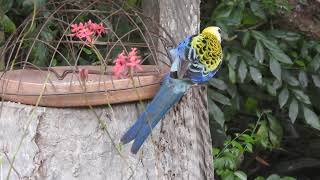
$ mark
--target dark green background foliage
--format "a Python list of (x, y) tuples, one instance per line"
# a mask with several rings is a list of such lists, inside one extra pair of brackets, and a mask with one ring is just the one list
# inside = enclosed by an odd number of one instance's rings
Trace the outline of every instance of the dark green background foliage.
[[(27, 16), (30, 16), (30, 14), (33, 10), (34, 7), (38, 7), (42, 5), (47, 1), (45, 0), (0, 0), (0, 53), (2, 46), (7, 38), (11, 35), (11, 33), (15, 32), (18, 26), (20, 26)], [(0, 58), (0, 70), (4, 69), (4, 60)], [(35, 53), (40, 50), (41, 47), (37, 49), (35, 49), (33, 54), (37, 54)], [(46, 51), (42, 51), (40, 52), (44, 52)]]
[(37, 3), (36, 4), (35, 6), (38, 7), (45, 3), (47, 1), (45, 0), (0, 0), (0, 44), (4, 42), (5, 38), (16, 30), (16, 26), (19, 26), (22, 22), (32, 11), (34, 6), (33, 2)]
[[(80, 65), (99, 64), (101, 62), (96, 52), (98, 52), (103, 55), (107, 55), (108, 64), (112, 64), (114, 58), (124, 49), (118, 45), (114, 46), (110, 45), (95, 45), (95, 51), (91, 48), (78, 43), (61, 43), (57, 48), (58, 53), (51, 48), (56, 46), (58, 41), (79, 41), (79, 39), (70, 37), (71, 32), (69, 24), (74, 23), (86, 22), (90, 20), (97, 23), (103, 22), (105, 27), (114, 31), (114, 33), (106, 33), (97, 40), (101, 42), (114, 42), (118, 40), (115, 34), (119, 37), (126, 36), (122, 38), (123, 44), (126, 41), (133, 43), (143, 43), (144, 40), (138, 31), (134, 31), (129, 34), (127, 33), (136, 28), (135, 23), (142, 28), (142, 22), (140, 17), (132, 16), (132, 20), (128, 19), (125, 14), (115, 13), (111, 17), (110, 12), (115, 12), (120, 5), (124, 9), (133, 14), (130, 10), (130, 6), (136, 5), (141, 6), (141, 0), (120, 1), (116, 1), (116, 6), (107, 1), (94, 4), (88, 7), (85, 6), (86, 1), (80, 2), (82, 6), (75, 5), (73, 6), (69, 4), (68, 8), (77, 10), (83, 8), (82, 12), (77, 11), (67, 14), (59, 11), (56, 13), (49, 13), (55, 11), (57, 7), (63, 3), (63, 1), (51, 1), (44, 8), (42, 5), (50, 1), (44, 0), (0, 0), (0, 46), (13, 32), (17, 32), (16, 37), (20, 32), (20, 40), (22, 36), (24, 40), (21, 46), (21, 50), (19, 55), (20, 59), (16, 59), (15, 61), (27, 61), (39, 67)], [(142, 47), (138, 49), (143, 60), (148, 54), (147, 48)], [(100, 16), (89, 12), (90, 9), (101, 10)], [(27, 56), (21, 55), (28, 52), (31, 49), (30, 59), (22, 59)], [(39, 10), (34, 17), (32, 11), (35, 6)], [(0, 60), (0, 69), (3, 69), (3, 60)], [(18, 28), (20, 25), (28, 28)], [(132, 47), (126, 47), (128, 52)], [(28, 17), (28, 22), (24, 20)], [(34, 25), (29, 28), (30, 24)], [(62, 21), (57, 21), (58, 18)], [(10, 62), (14, 61), (10, 59)]]
[[(300, 148), (310, 147), (320, 149), (314, 143), (319, 135), (320, 125), (319, 116), (320, 112), (319, 99), (320, 78), (319, 74), (320, 60), (320, 41), (312, 38), (296, 29), (289, 29), (278, 22), (279, 17), (290, 13), (292, 7), (284, 0), (229, 0), (216, 2), (202, 1), (202, 27), (213, 25), (221, 26), (223, 32), (224, 62), (223, 67), (215, 78), (210, 81), (208, 94), (210, 113), (211, 130), (214, 146), (221, 147), (214, 151), (220, 151), (223, 146), (225, 151), (215, 158), (216, 172), (222, 179), (239, 178), (239, 174), (234, 173), (240, 168), (252, 172), (250, 178), (262, 171), (275, 169), (284, 174), (289, 172), (278, 170), (285, 167), (272, 167), (273, 155), (279, 151), (295, 152), (298, 157), (284, 156), (284, 162), (289, 159), (298, 164), (300, 156), (319, 157), (319, 154), (306, 154), (308, 150), (296, 151)], [(253, 171), (249, 166), (256, 163), (249, 164), (243, 160), (243, 154), (251, 154), (244, 157), (244, 159), (252, 159), (263, 154), (267, 160), (271, 162), (271, 167), (263, 166)], [(250, 131), (249, 135), (252, 140), (249, 144), (250, 148), (246, 148), (249, 143), (237, 138), (242, 131)], [(295, 141), (296, 147), (287, 147)], [(237, 140), (230, 141), (233, 136)], [(304, 1), (302, 5), (309, 5)], [(313, 138), (305, 140), (307, 136)], [(282, 162), (278, 158), (275, 162)], [(311, 165), (307, 163), (301, 166)], [(308, 135), (304, 134), (308, 130)], [(302, 145), (300, 141), (305, 141)]]

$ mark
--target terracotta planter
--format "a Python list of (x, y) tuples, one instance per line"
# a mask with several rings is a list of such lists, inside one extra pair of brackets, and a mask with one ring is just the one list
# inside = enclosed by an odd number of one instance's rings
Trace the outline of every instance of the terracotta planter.
[[(34, 105), (38, 104), (40, 106), (63, 107), (69, 107), (111, 104), (129, 102), (143, 100), (152, 98), (158, 90), (160, 82), (164, 74), (163, 72), (159, 72), (155, 66), (145, 65), (143, 72), (139, 72), (135, 74), (133, 80), (131, 78), (125, 79), (116, 79), (109, 73), (101, 73), (99, 66), (80, 66), (77, 68), (84, 68), (89, 70), (88, 80), (83, 83), (79, 78), (78, 72), (71, 69), (71, 67), (54, 67), (49, 70), (23, 69), (8, 71), (5, 73), (0, 73), (1, 78), (0, 81), (0, 96), (5, 100)], [(111, 68), (109, 66), (105, 72), (111, 72)]]

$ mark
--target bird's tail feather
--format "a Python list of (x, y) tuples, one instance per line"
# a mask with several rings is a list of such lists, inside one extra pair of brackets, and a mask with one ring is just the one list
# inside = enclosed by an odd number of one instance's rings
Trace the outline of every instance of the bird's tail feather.
[(134, 140), (131, 150), (132, 153), (136, 154), (139, 149), (151, 132), (151, 131), (165, 115), (171, 107), (179, 101), (190, 86), (187, 82), (181, 80), (173, 79), (166, 77), (160, 89), (154, 98), (143, 113), (139, 116), (134, 125), (125, 133), (121, 139), (121, 142), (125, 144), (130, 142), (130, 141)]
[[(150, 109), (149, 106), (151, 105), (148, 105), (147, 109), (146, 107), (146, 112), (141, 113), (134, 124), (133, 124), (127, 132), (122, 136), (121, 141), (124, 144), (126, 144), (135, 139), (135, 138), (142, 127), (144, 126), (148, 110)], [(155, 96), (150, 104), (153, 102), (157, 102), (159, 98), (161, 98), (159, 94), (160, 94), (161, 88), (156, 96)]]

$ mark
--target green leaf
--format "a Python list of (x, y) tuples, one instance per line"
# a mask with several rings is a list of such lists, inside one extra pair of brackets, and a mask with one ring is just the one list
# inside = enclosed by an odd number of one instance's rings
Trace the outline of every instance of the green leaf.
[(242, 46), (246, 47), (250, 39), (250, 33), (251, 32), (248, 31), (244, 32), (244, 34), (242, 40)]
[(301, 67), (305, 67), (306, 66), (303, 60), (296, 60), (293, 62)]
[(227, 86), (224, 81), (216, 78), (212, 78), (211, 80), (210, 78), (209, 84), (214, 87), (218, 89), (223, 91), (227, 89)]
[(220, 153), (220, 149), (218, 148), (212, 148), (212, 154), (215, 156), (219, 154)]
[(216, 158), (215, 160), (214, 158), (214, 166), (216, 169), (220, 169), (224, 168), (225, 164), (225, 163), (224, 159), (220, 158)]
[[(22, 9), (23, 13), (28, 13), (32, 11), (34, 7), (38, 8), (42, 6), (44, 3), (45, 5), (46, 0), (24, 0), (22, 4), (23, 10)], [(35, 7), (34, 5), (35, 2)]]
[(33, 63), (38, 66), (42, 67), (47, 66), (49, 52), (46, 45), (44, 43), (40, 42), (36, 42), (35, 46), (32, 49), (31, 54)]
[(16, 26), (12, 20), (6, 15), (5, 14), (2, 18), (1, 20), (0, 18), (0, 28), (2, 25), (4, 32), (11, 33), (15, 32), (16, 30)]
[(263, 42), (268, 41), (268, 38), (261, 32), (254, 30), (251, 31), (253, 36), (258, 40), (261, 40)]
[(131, 7), (133, 7), (137, 4), (138, 0), (126, 0), (127, 5)]
[(263, 84), (262, 78), (262, 74), (261, 74), (260, 70), (254, 67), (250, 66), (249, 70), (250, 72), (250, 74), (253, 80), (256, 84), (261, 85)]
[(296, 41), (300, 39), (301, 37), (301, 35), (297, 33), (285, 31), (277, 29), (275, 29), (270, 31), (269, 31), (271, 35), (277, 38), (280, 38), (286, 41)]
[(315, 72), (320, 68), (320, 53), (318, 53), (309, 64), (308, 66), (309, 68), (310, 69)]
[(272, 115), (268, 114), (267, 116), (269, 124), (270, 131), (269, 134), (269, 138), (274, 148), (275, 147), (280, 147), (281, 142), (283, 135), (283, 130), (278, 120), (273, 117)]
[(316, 50), (319, 54), (320, 52), (320, 44), (317, 44), (315, 47)]
[(261, 21), (261, 18), (258, 17), (251, 12), (253, 11), (251, 11), (246, 8), (243, 13), (242, 25), (247, 26), (253, 26), (257, 24)]
[(282, 90), (279, 95), (278, 99), (280, 107), (281, 108), (285, 105), (289, 97), (289, 92), (287, 88), (286, 88), (282, 89)]
[(271, 56), (270, 59), (270, 70), (273, 75), (280, 81), (281, 81), (281, 68), (280, 63)]
[(280, 179), (282, 180), (298, 180), (296, 178), (288, 176), (285, 176)]
[(233, 68), (229, 65), (228, 64), (229, 76), (230, 81), (233, 85), (236, 81), (236, 74)]
[[(0, 71), (4, 71), (5, 69), (5, 64), (4, 59), (0, 59)], [(0, 49), (1, 51), (1, 47)]]
[(307, 75), (304, 71), (300, 71), (299, 74), (298, 78), (301, 86), (304, 88), (306, 88), (308, 85), (308, 80)]
[(244, 152), (244, 149), (240, 143), (234, 140), (232, 142), (231, 140), (231, 145), (236, 148), (242, 153)]
[(266, 180), (281, 180), (280, 176), (275, 174), (273, 174), (269, 176)]
[(232, 11), (233, 7), (234, 6), (229, 6), (225, 4), (221, 3), (215, 10), (214, 12), (213, 10), (212, 19), (218, 19), (225, 18), (229, 17)]
[(261, 145), (262, 147), (266, 149), (270, 147), (270, 144), (268, 134), (268, 128), (266, 122), (267, 121), (262, 121), (261, 124), (258, 129), (257, 134), (256, 132), (257, 138), (257, 143)]
[(289, 84), (289, 85), (293, 86), (297, 86), (299, 85), (299, 81), (287, 71), (284, 71), (283, 76), (283, 80)]
[(320, 130), (320, 124), (318, 116), (311, 110), (307, 107), (305, 106), (303, 107), (304, 115), (305, 119), (307, 123), (308, 124), (312, 127), (318, 130)]
[(292, 99), (292, 100), (289, 107), (289, 117), (292, 123), (295, 123), (295, 121), (297, 117), (299, 110), (298, 102), (294, 99)]
[(85, 47), (83, 47), (83, 51), (88, 55), (89, 55), (93, 54), (91, 50)]
[(228, 63), (234, 70), (236, 67), (236, 65), (238, 61), (238, 55), (236, 53), (232, 53), (231, 56), (228, 61), (230, 63)]
[(227, 91), (229, 95), (233, 98), (236, 97), (237, 93), (237, 88), (233, 85), (234, 86), (230, 85), (232, 86), (228, 86)]
[(246, 151), (252, 153), (253, 151), (253, 145), (249, 143), (247, 143), (246, 146)]
[(231, 103), (230, 99), (222, 94), (219, 93), (214, 91), (210, 91), (210, 96), (212, 99), (213, 100), (220, 103), (224, 105), (231, 105)]
[(214, 101), (211, 100), (211, 98), (208, 98), (209, 109), (209, 113), (213, 116), (214, 120), (222, 127), (224, 127), (225, 120), (224, 115), (224, 114), (221, 110), (214, 102)]
[(277, 50), (279, 51), (270, 51), (271, 55), (277, 60), (280, 62), (288, 64), (293, 64), (293, 63), (289, 56), (288, 56), (281, 50)]
[(224, 176), (222, 176), (222, 179), (225, 180), (236, 180), (232, 171), (229, 172), (229, 173)]
[(251, 31), (253, 36), (258, 40), (262, 41), (262, 42), (265, 46), (266, 47), (271, 51), (281, 51), (280, 47), (275, 43), (271, 41), (261, 32), (253, 30), (254, 31)]
[(255, 48), (255, 57), (257, 61), (258, 59), (258, 62), (263, 63), (265, 54), (264, 49), (261, 42), (259, 41), (257, 41)]
[(308, 41), (303, 41), (303, 43), (301, 49), (300, 56), (303, 58), (305, 58), (309, 56), (310, 43), (309, 45)]
[(255, 112), (257, 109), (257, 104), (258, 104), (257, 100), (251, 97), (248, 97), (245, 102), (245, 110), (248, 112)]
[(234, 7), (230, 15), (227, 19), (227, 24), (231, 26), (238, 25), (240, 25), (243, 15), (243, 9), (239, 7), (236, 7), (235, 9)]
[(239, 171), (239, 170), (235, 172), (234, 173), (235, 177), (236, 176), (241, 180), (247, 180), (247, 176), (243, 171)]
[(315, 86), (319, 88), (320, 88), (320, 80), (319, 75), (312, 75), (312, 78)]
[(239, 138), (241, 140), (248, 143), (254, 143), (254, 141), (253, 137), (247, 134), (241, 134)]
[(276, 80), (278, 79), (275, 79), (272, 84), (273, 88), (277, 90), (282, 86), (282, 81)]
[(267, 87), (267, 91), (268, 91), (270, 95), (275, 96), (277, 95), (276, 89), (272, 86), (268, 84)]
[(250, 5), (251, 10), (254, 14), (255, 15), (261, 18), (262, 19), (266, 19), (266, 15), (260, 3), (256, 1), (252, 1), (251, 0)]
[(292, 91), (295, 95), (298, 100), (306, 104), (311, 104), (309, 97), (302, 91), (301, 90), (293, 89)]
[[(4, 31), (0, 30), (0, 46), (2, 43), (3, 42), (5, 41), (5, 35)], [(1, 52), (1, 45), (0, 47), (0, 54)]]
[(238, 71), (239, 79), (240, 77), (240, 82), (244, 83), (243, 82), (247, 75), (247, 70), (248, 72), (246, 63), (242, 60), (240, 63)]
[(12, 0), (0, 0), (0, 18), (1, 20), (1, 16), (5, 14), (10, 10), (12, 6), (14, 1)]
[(255, 180), (265, 180), (265, 178), (261, 176), (259, 176), (254, 179)]
[(58, 62), (59, 61), (55, 58), (53, 58), (52, 61), (51, 65), (53, 66), (57, 66)]

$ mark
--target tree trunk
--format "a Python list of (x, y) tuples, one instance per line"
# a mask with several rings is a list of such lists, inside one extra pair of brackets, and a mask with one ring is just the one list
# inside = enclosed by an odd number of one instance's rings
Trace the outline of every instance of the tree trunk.
[[(0, 179), (7, 177), (10, 170), (10, 179), (107, 179), (189, 179), (193, 180), (208, 179), (213, 179), (212, 157), (210, 152), (211, 142), (207, 109), (206, 88), (202, 86), (194, 86), (184, 97), (166, 116), (164, 120), (153, 130), (152, 137), (147, 140), (137, 155), (130, 154), (130, 145), (121, 146), (119, 140), (121, 136), (134, 121), (138, 115), (143, 109), (139, 103), (112, 105), (112, 109), (107, 107), (96, 107), (92, 109), (78, 108), (57, 108), (35, 107), (3, 101), (0, 114), (0, 146), (1, 150), (0, 159)], [(159, 2), (159, 20), (161, 25), (168, 30), (177, 42), (183, 39), (186, 35), (198, 32), (200, 15), (199, 0), (167, 0)], [(101, 124), (107, 124), (104, 129)]]
[[(189, 90), (181, 102), (174, 107), (162, 122), (161, 126), (160, 145), (162, 151), (159, 152), (160, 159), (159, 164), (160, 172), (166, 174), (167, 179), (213, 179), (213, 159), (210, 151), (211, 147), (211, 143), (207, 105), (207, 96), (206, 87), (202, 86), (196, 86)], [(169, 32), (176, 42), (183, 40), (188, 35), (198, 33), (200, 25), (200, 0), (166, 0), (160, 2), (160, 24)]]

